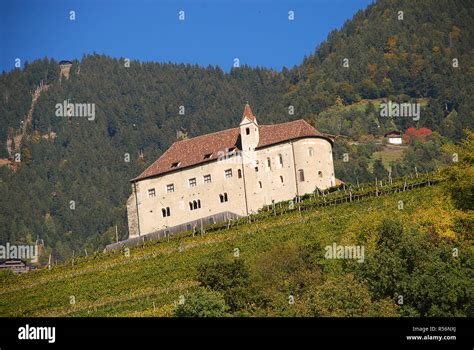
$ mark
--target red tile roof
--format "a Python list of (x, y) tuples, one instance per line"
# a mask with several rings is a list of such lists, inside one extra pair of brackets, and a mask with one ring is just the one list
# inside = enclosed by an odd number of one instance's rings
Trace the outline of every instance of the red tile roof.
[[(159, 175), (204, 163), (216, 160), (219, 156), (219, 152), (225, 152), (229, 149), (234, 148), (241, 149), (240, 140), (240, 128), (234, 128), (179, 141), (172, 144), (168, 150), (142, 173), (130, 181), (135, 181)], [(333, 140), (328, 136), (319, 132), (303, 119), (280, 124), (259, 126), (259, 143), (257, 148), (261, 148), (286, 141), (307, 137), (319, 137), (324, 138), (332, 142)], [(171, 164), (179, 162), (179, 166), (171, 168)], [(205, 156), (209, 154), (213, 154), (209, 159)]]
[(252, 121), (256, 122), (256, 118), (253, 114), (253, 113), (249, 104), (247, 103), (245, 106), (243, 116), (242, 122), (245, 118), (247, 118)]
[(391, 131), (389, 132), (384, 135), (385, 137), (396, 136), (398, 137), (402, 135), (402, 133), (398, 131)]

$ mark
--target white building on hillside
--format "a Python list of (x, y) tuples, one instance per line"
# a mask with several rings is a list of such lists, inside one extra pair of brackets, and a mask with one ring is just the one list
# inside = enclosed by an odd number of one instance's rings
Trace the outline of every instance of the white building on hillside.
[(402, 136), (401, 132), (397, 131), (392, 131), (384, 135), (386, 137), (389, 144), (400, 145), (403, 143)]
[(129, 233), (130, 238), (141, 236), (162, 230), (172, 232), (189, 229), (197, 225), (213, 223), (229, 216), (246, 216), (275, 201), (289, 200), (313, 191), (317, 188), (324, 189), (336, 185), (332, 152), (332, 139), (316, 130), (304, 120), (300, 120), (274, 125), (259, 125), (249, 105), (247, 104), (239, 127), (174, 142), (169, 149), (140, 175), (132, 180), (132, 193), (127, 202)]

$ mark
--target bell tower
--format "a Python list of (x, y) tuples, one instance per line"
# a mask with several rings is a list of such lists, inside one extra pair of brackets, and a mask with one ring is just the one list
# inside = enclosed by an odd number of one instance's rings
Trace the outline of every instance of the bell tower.
[(257, 146), (259, 142), (259, 132), (257, 120), (253, 113), (249, 104), (247, 103), (245, 106), (242, 120), (240, 123), (240, 133), (241, 139), (242, 151), (246, 152), (247, 151), (254, 151)]

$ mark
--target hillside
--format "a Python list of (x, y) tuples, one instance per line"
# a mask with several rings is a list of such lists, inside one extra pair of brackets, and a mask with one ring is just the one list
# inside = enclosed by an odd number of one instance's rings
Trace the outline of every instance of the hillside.
[[(297, 66), (277, 72), (269, 69), (241, 66), (226, 73), (219, 67), (203, 67), (181, 64), (132, 61), (127, 68), (122, 60), (96, 54), (86, 54), (80, 59), (73, 60), (69, 79), (59, 77), (58, 61), (68, 57), (46, 58), (25, 64), (23, 68), (0, 74), (0, 243), (32, 244), (40, 237), (46, 244), (46, 258), (51, 252), (54, 260), (64, 261), (85, 251), (100, 251), (115, 239), (116, 227), (121, 240), (128, 236), (125, 203), (131, 191), (129, 181), (164, 152), (175, 139), (176, 131), (185, 127), (191, 137), (235, 126), (239, 122), (244, 104), (248, 101), (262, 124), (305, 118), (322, 132), (347, 136), (352, 140), (381, 138), (386, 130), (427, 127), (434, 131), (433, 137), (426, 142), (412, 145), (396, 157), (383, 157), (380, 164), (373, 161), (382, 151), (379, 145), (371, 143), (356, 145), (339, 138), (334, 147), (335, 174), (346, 183), (368, 182), (387, 178), (390, 170), (393, 176), (409, 176), (417, 168), (419, 172), (435, 171), (451, 161), (441, 150), (444, 145), (457, 142), (464, 137), (463, 129), (473, 130), (472, 84), (473, 80), (473, 10), (468, 1), (458, 0), (435, 1), (380, 0), (357, 14), (340, 29), (330, 33), (327, 39)], [(422, 102), (422, 117), (416, 122), (410, 118), (382, 119), (376, 107), (383, 100)], [(95, 119), (56, 117), (55, 105), (65, 101), (95, 104)], [(10, 145), (19, 149), (21, 161), (13, 163), (9, 153), (9, 134), (23, 133), (20, 143)], [(40, 86), (48, 86), (33, 103), (33, 93)], [(339, 64), (344, 58), (350, 58), (348, 69)], [(397, 19), (399, 9), (404, 10), (404, 20)], [(453, 67), (453, 58), (459, 59), (459, 67)], [(350, 155), (348, 163), (342, 160), (345, 153)], [(295, 114), (289, 114), (289, 106), (294, 107)]]
[[(286, 100), (297, 104), (300, 111), (315, 115), (337, 102), (349, 104), (365, 99), (385, 98), (389, 100), (406, 102), (420, 98), (428, 98), (429, 105), (416, 124), (408, 118), (394, 118), (393, 122), (403, 131), (409, 126), (426, 127), (439, 132), (444, 136), (459, 140), (465, 127), (472, 130), (474, 126), (472, 92), (474, 74), (473, 67), (473, 38), (474, 10), (469, 1), (433, 0), (414, 1), (396, 0), (382, 0), (368, 6), (366, 10), (360, 11), (339, 30), (332, 31), (327, 38), (302, 64), (287, 72), (290, 83), (285, 95)], [(351, 118), (349, 125), (368, 132), (373, 124), (371, 118)], [(387, 120), (379, 117), (378, 125)]]
[[(472, 213), (456, 210), (440, 184), (427, 187), (330, 206), (286, 213), (195, 237), (173, 237), (171, 241), (150, 242), (135, 248), (83, 257), (55, 266), (19, 276), (3, 276), (0, 288), (0, 316), (170, 316), (187, 310), (185, 306), (196, 307), (193, 303), (204, 294), (212, 302), (221, 300), (226, 315), (270, 316), (416, 316), (472, 316), (472, 280), (468, 277), (472, 262), (472, 252), (469, 248), (468, 222), (473, 220)], [(365, 249), (363, 265), (355, 260), (325, 258), (325, 247), (333, 245), (362, 245)], [(453, 254), (454, 248), (460, 249), (460, 255)]]

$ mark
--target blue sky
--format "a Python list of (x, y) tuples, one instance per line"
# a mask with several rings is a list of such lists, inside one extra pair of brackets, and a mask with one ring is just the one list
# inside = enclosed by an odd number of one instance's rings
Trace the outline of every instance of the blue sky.
[[(149, 61), (219, 65), (227, 72), (232, 65), (234, 58), (239, 58), (241, 64), (269, 67), (279, 70), (284, 66), (291, 67), (301, 62), (304, 56), (312, 53), (318, 44), (325, 40), (331, 30), (339, 28), (359, 10), (367, 7), (372, 0), (217, 0), (81, 0), (2, 0), (0, 6), (0, 71), (9, 71), (14, 68), (15, 58), (20, 58), (22, 63), (45, 57), (53, 57), (57, 60), (81, 58), (84, 54), (96, 52), (114, 57), (125, 57), (142, 61)], [(185, 13), (185, 21), (179, 21), (178, 14), (182, 9)], [(75, 22), (69, 19), (69, 11), (76, 11)], [(295, 19), (288, 21), (288, 11), (294, 11)]]

